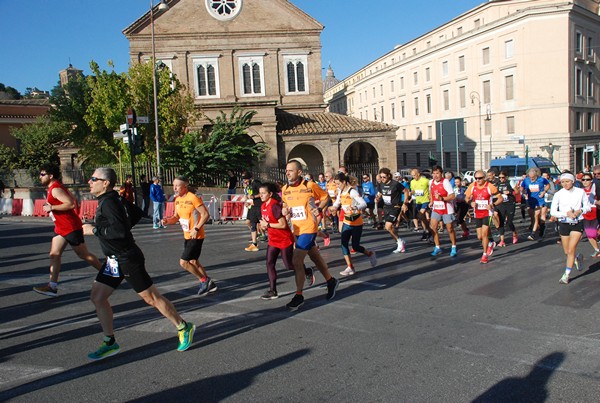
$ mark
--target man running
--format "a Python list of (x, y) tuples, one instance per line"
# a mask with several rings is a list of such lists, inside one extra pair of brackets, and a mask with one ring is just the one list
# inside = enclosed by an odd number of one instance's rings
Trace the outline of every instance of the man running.
[(261, 201), (259, 193), (260, 185), (261, 185), (260, 181), (253, 179), (252, 173), (245, 171), (242, 175), (243, 185), (244, 183), (245, 202), (248, 208), (246, 223), (251, 232), (251, 241), (248, 247), (247, 246), (244, 251), (255, 252), (259, 251), (258, 242), (258, 224), (261, 218)]
[(87, 355), (90, 360), (100, 360), (116, 354), (120, 351), (120, 347), (116, 341), (114, 334), (113, 321), (113, 311), (108, 299), (125, 278), (138, 295), (149, 305), (155, 308), (177, 328), (179, 339), (178, 351), (186, 351), (192, 343), (195, 325), (182, 319), (171, 302), (161, 294), (153, 283), (145, 268), (145, 259), (141, 249), (137, 246), (131, 233), (131, 229), (125, 208), (114, 188), (117, 179), (115, 171), (110, 168), (97, 168), (89, 180), (90, 192), (99, 199), (95, 219), (95, 224), (84, 224), (83, 229), (84, 235), (94, 235), (98, 237), (102, 249), (106, 257), (106, 263), (96, 277), (91, 289), (91, 299), (95, 306), (97, 315), (104, 334), (103, 341), (99, 349)]
[(429, 189), (431, 212), (430, 228), (433, 236), (435, 246), (431, 255), (435, 256), (442, 253), (439, 234), (437, 229), (440, 221), (444, 223), (447, 229), (452, 244), (450, 256), (454, 258), (457, 254), (456, 243), (456, 236), (453, 223), (454, 221), (454, 209), (453, 202), (455, 196), (452, 185), (448, 179), (443, 176), (443, 169), (439, 165), (432, 168), (432, 178)]
[(200, 282), (199, 289), (197, 295), (202, 296), (217, 290), (217, 285), (213, 280), (208, 277), (204, 268), (199, 261), (203, 243), (205, 237), (204, 224), (209, 220), (210, 216), (208, 211), (201, 198), (189, 191), (189, 182), (184, 176), (177, 176), (173, 182), (173, 189), (176, 197), (175, 202), (175, 209), (174, 216), (163, 219), (164, 224), (174, 224), (179, 222), (184, 234), (184, 249), (179, 262), (181, 267), (196, 277)]
[(537, 238), (535, 234), (539, 227), (539, 237), (542, 238), (545, 230), (545, 223), (548, 210), (544, 198), (550, 187), (550, 183), (545, 178), (541, 177), (541, 172), (539, 168), (533, 167), (528, 170), (528, 175), (521, 184), (522, 195), (525, 199), (529, 209), (529, 213), (531, 221), (531, 232), (527, 239), (534, 241)]
[(367, 215), (372, 220), (373, 228), (377, 228), (377, 219), (375, 215), (375, 197), (377, 192), (373, 183), (370, 179), (370, 175), (368, 173), (364, 173), (362, 177), (363, 180), (362, 185), (362, 190), (363, 198), (366, 204), (366, 208), (365, 211)]
[(50, 253), (50, 279), (48, 284), (32, 288), (35, 292), (44, 295), (54, 297), (58, 297), (58, 282), (61, 265), (61, 257), (68, 243), (77, 256), (98, 270), (101, 270), (102, 266), (97, 257), (89, 252), (85, 244), (82, 228), (82, 222), (77, 213), (77, 202), (70, 192), (60, 183), (60, 168), (53, 164), (46, 164), (40, 170), (39, 176), (42, 184), (48, 187), (47, 200), (42, 209), (47, 212), (54, 223), (56, 236), (53, 236)]
[(384, 167), (379, 170), (379, 174), (381, 181), (377, 186), (377, 192), (376, 201), (383, 200), (383, 207), (385, 227), (384, 227), (396, 242), (397, 246), (393, 253), (400, 253), (405, 252), (405, 243), (396, 233), (395, 223), (402, 211), (407, 211), (408, 207), (406, 203), (402, 203), (402, 195), (404, 192), (404, 200), (408, 200), (409, 196), (408, 191), (402, 184), (392, 179), (392, 175), (389, 169)]
[(421, 223), (423, 230), (423, 232), (421, 240), (429, 240), (431, 237), (431, 232), (429, 224), (428, 210), (429, 206), (429, 179), (421, 175), (420, 170), (414, 167), (411, 171), (412, 178), (410, 185), (411, 194), (414, 201), (413, 217), (418, 219)]
[[(297, 160), (290, 160), (286, 166), (286, 175), (289, 183), (282, 188), (282, 198), (285, 208), (284, 213), (290, 217), (294, 234), (296, 238), (293, 258), (296, 286), (296, 292), (292, 300), (286, 305), (287, 309), (294, 311), (300, 308), (304, 303), (303, 290), (306, 274), (304, 268), (304, 262), (306, 255), (312, 260), (327, 282), (327, 300), (331, 300), (335, 296), (339, 281), (330, 274), (327, 265), (323, 259), (315, 242), (318, 230), (316, 217), (328, 204), (330, 200), (329, 195), (314, 182), (308, 182), (302, 179), (302, 166)], [(311, 210), (311, 203), (319, 203), (316, 209)]]

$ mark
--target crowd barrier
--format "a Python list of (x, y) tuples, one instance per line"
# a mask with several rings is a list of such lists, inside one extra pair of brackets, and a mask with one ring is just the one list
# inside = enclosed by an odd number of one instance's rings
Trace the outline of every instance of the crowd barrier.
[(220, 206), (221, 204), (220, 221), (221, 223), (229, 221), (233, 222), (233, 221), (245, 219), (247, 214), (247, 209), (245, 205), (244, 199), (244, 195), (231, 195), (225, 194), (220, 196)]
[(81, 219), (85, 221), (88, 220), (93, 220), (95, 216), (98, 205), (98, 200), (82, 200), (79, 209), (79, 215)]
[(34, 209), (33, 216), (38, 217), (47, 217), (48, 213), (43, 210), (43, 206), (45, 205), (46, 201), (45, 199), (36, 199), (34, 202)]

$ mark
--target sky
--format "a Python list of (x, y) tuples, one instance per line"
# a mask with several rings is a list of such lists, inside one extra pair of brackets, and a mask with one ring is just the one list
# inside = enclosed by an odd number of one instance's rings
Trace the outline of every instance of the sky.
[[(127, 71), (129, 61), (129, 45), (122, 31), (148, 11), (152, 0), (0, 0), (0, 83), (13, 87), (23, 94), (28, 87), (50, 91), (58, 82), (58, 72), (71, 64), (89, 74), (89, 62), (94, 59), (103, 69), (109, 69), (107, 62), (112, 61), (117, 72)], [(381, 1), (337, 0), (289, 0), (295, 5), (325, 26), (321, 36), (322, 50), (322, 64), (325, 70), (330, 63), (338, 79), (343, 79), (394, 48), (422, 35), (486, 1), (484, 0), (429, 0), (425, 1), (405, 0)]]

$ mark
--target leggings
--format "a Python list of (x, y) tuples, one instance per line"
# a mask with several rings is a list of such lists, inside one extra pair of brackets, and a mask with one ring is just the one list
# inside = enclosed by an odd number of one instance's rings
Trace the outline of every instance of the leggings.
[(293, 252), (294, 248), (292, 243), (291, 245), (283, 249), (268, 245), (266, 259), (267, 272), (269, 280), (269, 285), (271, 290), (276, 291), (276, 282), (277, 278), (276, 263), (278, 256), (281, 252), (282, 259), (285, 267), (289, 270), (294, 270), (293, 261)]
[(363, 227), (362, 225), (356, 226), (352, 226), (344, 223), (342, 228), (341, 239), (341, 246), (344, 256), (350, 255), (349, 244), (350, 238), (352, 238), (352, 248), (356, 251), (361, 253), (366, 254), (365, 248), (360, 245), (360, 241), (362, 233)]
[(458, 202), (456, 203), (457, 211), (458, 224), (461, 224), (465, 223), (465, 219), (467, 212), (468, 214), (469, 207), (468, 203), (464, 202)]
[(515, 213), (515, 203), (503, 203), (496, 207), (497, 209), (500, 223), (499, 230), (500, 235), (504, 235), (505, 231), (505, 223), (508, 228), (511, 232), (515, 232), (515, 227), (513, 221)]

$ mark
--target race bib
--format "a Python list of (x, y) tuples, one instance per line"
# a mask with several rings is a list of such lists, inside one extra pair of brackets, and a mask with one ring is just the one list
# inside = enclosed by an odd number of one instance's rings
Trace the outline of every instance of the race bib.
[(116, 259), (114, 257), (110, 257), (106, 256), (106, 262), (104, 266), (103, 274), (107, 276), (113, 277), (117, 278), (121, 276), (118, 263)]
[(382, 197), (384, 204), (389, 205), (391, 204), (391, 196), (387, 196), (386, 195), (382, 196)]
[(335, 190), (328, 189), (329, 196), (332, 198), (335, 198), (337, 193)]
[(530, 184), (529, 187), (530, 192), (538, 192), (540, 191), (539, 186), (539, 184)]
[(436, 210), (444, 210), (446, 206), (445, 202), (443, 201), (434, 201), (433, 204), (433, 209)]
[(291, 207), (291, 219), (292, 221), (301, 220), (305, 220), (307, 217), (306, 209), (302, 206), (298, 206), (296, 207)]
[(508, 199), (508, 195), (502, 194), (502, 197), (504, 202), (508, 202), (509, 198)]
[(477, 210), (487, 210), (487, 207), (489, 204), (488, 200), (475, 200)]
[(179, 222), (184, 232), (185, 230), (185, 232), (189, 231), (190, 227), (190, 221), (189, 219), (185, 219), (181, 218), (180, 217)]
[(420, 189), (416, 190), (415, 191), (415, 196), (424, 196), (424, 190)]

